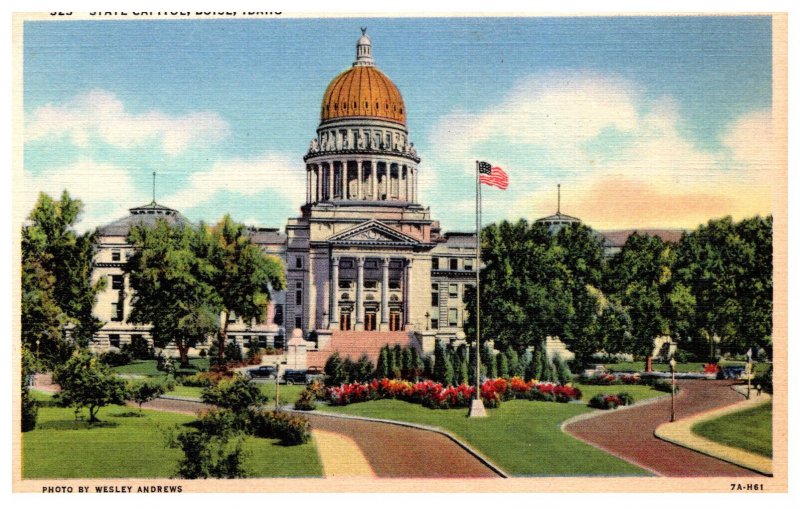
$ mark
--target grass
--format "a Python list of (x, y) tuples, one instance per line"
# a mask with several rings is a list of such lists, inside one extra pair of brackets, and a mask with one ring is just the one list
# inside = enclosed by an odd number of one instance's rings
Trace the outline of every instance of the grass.
[[(156, 360), (134, 360), (129, 364), (113, 367), (111, 370), (119, 374), (125, 374), (152, 377), (164, 377), (165, 373), (156, 369), (157, 364)], [(184, 371), (188, 372), (197, 371), (207, 371), (209, 368), (209, 362), (208, 358), (191, 358), (188, 363), (193, 367), (184, 370), (178, 369), (179, 372)]]
[(713, 441), (770, 458), (772, 457), (772, 401), (762, 405), (727, 415), (705, 422), (697, 424), (692, 427), (692, 432)]
[[(111, 405), (100, 410), (99, 417), (102, 422), (90, 428), (85, 421), (75, 421), (73, 409), (54, 407), (51, 396), (31, 391), (43, 404), (38, 413), (37, 429), (22, 434), (23, 479), (86, 478), (166, 478), (174, 475), (182, 452), (166, 447), (166, 434), (173, 426), (182, 430), (196, 418), (189, 415), (145, 410), (141, 416), (136, 408)], [(245, 464), (252, 477), (319, 477), (323, 473), (313, 441), (299, 446), (286, 447), (279, 445), (276, 440), (247, 437), (245, 448), (248, 454)]]
[[(447, 430), (466, 441), (510, 474), (515, 475), (564, 476), (597, 475), (613, 476), (650, 475), (646, 471), (580, 441), (561, 431), (560, 424), (571, 417), (591, 411), (584, 402), (567, 404), (516, 400), (503, 402), (498, 409), (488, 409), (489, 418), (483, 419), (468, 419), (466, 409), (433, 410), (414, 404), (396, 400), (380, 400), (341, 407), (326, 407), (322, 410), (345, 414), (396, 420), (436, 426)], [(578, 386), (584, 392), (584, 401), (596, 393), (625, 392), (632, 394), (637, 401), (663, 394), (646, 387), (637, 385), (604, 387), (594, 386)]]

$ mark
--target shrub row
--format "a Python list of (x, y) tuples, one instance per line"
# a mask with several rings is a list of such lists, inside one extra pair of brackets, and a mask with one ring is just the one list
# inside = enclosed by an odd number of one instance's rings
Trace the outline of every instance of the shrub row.
[(607, 394), (597, 394), (590, 399), (588, 406), (594, 408), (607, 410), (610, 409), (614, 409), (620, 406), (626, 406), (634, 404), (634, 398), (629, 394), (624, 392), (615, 395)]

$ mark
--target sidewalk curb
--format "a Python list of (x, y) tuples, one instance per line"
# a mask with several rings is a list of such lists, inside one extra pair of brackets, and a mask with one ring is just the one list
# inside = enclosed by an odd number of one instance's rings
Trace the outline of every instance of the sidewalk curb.
[(654, 434), (660, 439), (697, 452), (741, 467), (764, 475), (773, 476), (772, 459), (729, 446), (715, 442), (695, 434), (691, 430), (695, 425), (734, 413), (756, 407), (772, 399), (765, 394), (756, 399), (747, 400), (698, 414), (670, 423), (665, 423), (657, 427)]
[(449, 432), (438, 427), (423, 425), (401, 421), (339, 414), (320, 411), (301, 411), (292, 409), (287, 411), (299, 414), (316, 415), (327, 417), (373, 422), (401, 426), (440, 434), (451, 440), (502, 478), (508, 478), (511, 476), (469, 445)]

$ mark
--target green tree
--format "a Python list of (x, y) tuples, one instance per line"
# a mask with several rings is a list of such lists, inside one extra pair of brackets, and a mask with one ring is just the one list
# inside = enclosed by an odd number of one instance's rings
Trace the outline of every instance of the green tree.
[(157, 381), (145, 380), (131, 383), (128, 388), (128, 396), (139, 405), (140, 414), (142, 411), (142, 405), (159, 397), (165, 393), (166, 389), (164, 385)]
[(29, 384), (30, 379), (37, 371), (36, 360), (33, 355), (25, 345), (22, 345), (21, 352), (21, 432), (31, 431), (35, 428), (38, 411), (38, 403), (32, 397), (30, 393)]
[(111, 372), (110, 368), (89, 352), (84, 350), (76, 350), (67, 362), (54, 371), (54, 381), (62, 387), (57, 396), (58, 404), (65, 407), (74, 407), (76, 415), (83, 408), (87, 408), (89, 413), (89, 423), (98, 422), (97, 413), (100, 408), (112, 404), (123, 404), (127, 395), (125, 383)]
[[(83, 208), (82, 202), (69, 196), (65, 190), (58, 201), (42, 192), (22, 229), (21, 254), (22, 273), (21, 286), (21, 307), (22, 341), (30, 350), (36, 352), (42, 361), (51, 366), (57, 365), (68, 358), (72, 349), (69, 339), (81, 346), (88, 345), (93, 335), (103, 324), (92, 315), (97, 293), (104, 287), (104, 279), (92, 284), (91, 277), (92, 261), (95, 251), (96, 232), (79, 235), (73, 230)], [(66, 337), (65, 328), (70, 328), (70, 338)]]
[(433, 376), (434, 380), (445, 385), (453, 384), (453, 367), (446, 349), (441, 341), (437, 340), (435, 344), (434, 353), (434, 357)]
[(380, 350), (375, 374), (376, 378), (380, 379), (387, 378), (391, 377), (392, 370), (391, 363), (390, 359), (391, 353), (390, 349), (388, 345), (383, 345)]
[[(482, 262), (486, 265), (480, 272), (481, 284), (481, 339), (494, 339), (496, 348), (504, 351), (509, 345), (519, 351), (538, 342), (549, 336), (562, 336), (573, 312), (567, 267), (563, 261), (564, 249), (558, 245), (545, 226), (540, 224), (528, 224), (524, 219), (514, 223), (506, 221), (484, 227), (481, 233)], [(473, 288), (464, 293), (468, 311), (465, 329), (468, 338), (476, 337), (475, 310), (476, 296)]]
[(244, 461), (248, 455), (243, 450), (244, 436), (240, 429), (240, 418), (228, 410), (213, 410), (201, 415), (198, 424), (199, 432), (182, 432), (169, 442), (171, 447), (181, 449), (184, 455), (178, 464), (177, 477), (189, 479), (210, 478), (240, 478), (247, 477), (248, 472), (244, 467)]
[(126, 266), (132, 291), (135, 295), (128, 321), (133, 323), (150, 325), (155, 346), (163, 348), (172, 343), (178, 349), (181, 365), (188, 366), (188, 349), (206, 341), (218, 328), (220, 300), (210, 281), (215, 270), (203, 252), (203, 240), (191, 226), (172, 226), (160, 219), (153, 227), (138, 225), (131, 229), (128, 240), (136, 249)]
[(624, 307), (631, 321), (630, 342), (626, 349), (630, 354), (651, 357), (655, 337), (663, 335), (674, 335), (673, 323), (670, 319), (668, 296), (674, 287), (672, 273), (675, 256), (675, 249), (673, 245), (665, 242), (656, 236), (641, 235), (634, 233), (627, 240), (621, 251), (611, 259), (610, 263), (608, 284), (614, 290), (614, 296)]
[(337, 351), (330, 355), (326, 362), (324, 369), (327, 379), (328, 384), (332, 386), (337, 386), (347, 382), (347, 374), (344, 369), (342, 359)]
[(508, 358), (505, 352), (501, 351), (496, 355), (497, 363), (497, 376), (501, 378), (509, 378), (509, 369)]
[(772, 268), (772, 217), (755, 216), (735, 224), (730, 217), (711, 221), (684, 236), (679, 244), (675, 270), (677, 280), (687, 287), (695, 301), (695, 313), (690, 318), (686, 333), (688, 346), (696, 355), (711, 354), (714, 338), (721, 338), (720, 348), (740, 355), (753, 346), (764, 348), (771, 356), (772, 306), (773, 277)]
[(266, 403), (267, 398), (261, 391), (255, 382), (236, 373), (230, 380), (222, 380), (217, 384), (204, 388), (201, 395), (203, 402), (208, 404), (213, 405), (230, 410), (237, 416), (242, 416), (252, 407)]
[(231, 312), (245, 322), (265, 320), (270, 298), (270, 291), (279, 291), (285, 288), (285, 276), (282, 262), (276, 257), (264, 254), (259, 247), (254, 244), (247, 233), (244, 225), (234, 222), (229, 215), (225, 215), (220, 222), (211, 228), (201, 225), (200, 233), (205, 249), (204, 257), (208, 260), (212, 268), (210, 282), (218, 297), (223, 317), (217, 334), (218, 346), (218, 361), (222, 364), (224, 347), (227, 343), (227, 330)]
[(374, 372), (374, 365), (366, 354), (363, 354), (358, 360), (355, 365), (355, 381), (361, 382), (365, 382), (369, 380), (372, 376)]

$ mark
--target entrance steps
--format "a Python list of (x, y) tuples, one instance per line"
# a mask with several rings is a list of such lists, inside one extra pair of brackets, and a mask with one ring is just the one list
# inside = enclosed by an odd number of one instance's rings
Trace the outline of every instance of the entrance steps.
[(376, 331), (348, 331), (334, 330), (329, 343), (324, 349), (316, 351), (307, 351), (307, 366), (323, 368), (327, 360), (334, 352), (338, 352), (342, 359), (349, 357), (353, 361), (357, 361), (362, 355), (366, 355), (373, 363), (377, 363), (381, 348), (385, 345), (393, 346), (397, 343), (403, 347), (413, 347), (419, 350), (419, 346), (415, 340), (413, 333), (405, 331), (380, 332)]

